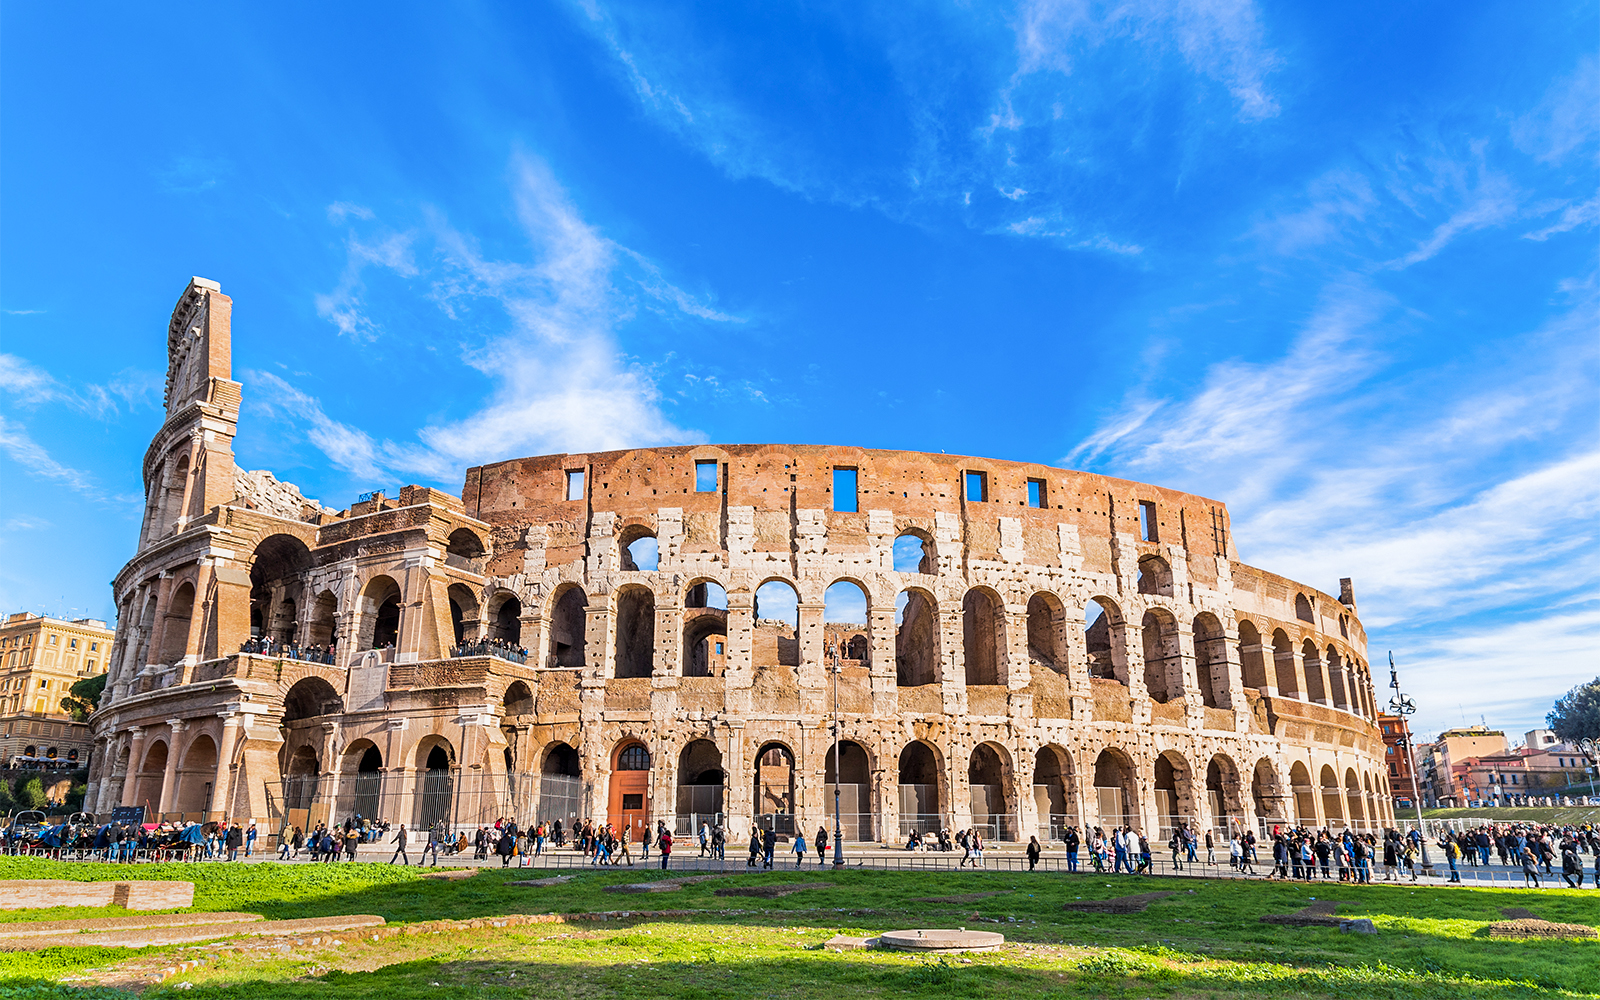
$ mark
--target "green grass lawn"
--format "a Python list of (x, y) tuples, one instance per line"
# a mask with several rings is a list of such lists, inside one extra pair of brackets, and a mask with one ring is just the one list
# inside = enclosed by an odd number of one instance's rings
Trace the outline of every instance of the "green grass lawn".
[[(0, 878), (176, 878), (196, 882), (196, 910), (244, 910), (275, 918), (375, 912), (394, 922), (531, 913), (666, 909), (692, 911), (685, 917), (454, 931), (277, 954), (230, 952), (145, 994), (164, 994), (183, 980), (188, 997), (327, 997), (332, 986), (340, 997), (753, 997), (956, 996), (989, 997), (1465, 997), (1600, 996), (1600, 941), (1496, 941), (1484, 931), (1505, 906), (1521, 906), (1554, 921), (1600, 925), (1600, 892), (1181, 880), (1114, 876), (1002, 873), (785, 872), (711, 880), (665, 894), (629, 895), (604, 892), (604, 886), (660, 876), (647, 869), (583, 873), (559, 887), (521, 888), (505, 882), (550, 873), (488, 870), (464, 881), (425, 880), (416, 870), (376, 865), (149, 865), (132, 868), (0, 858)], [(828, 936), (917, 926), (999, 929), (1013, 945), (1002, 952), (943, 962), (897, 954), (819, 951)], [(59, 985), (60, 977), (122, 961), (138, 952), (56, 949), (47, 953), (0, 955), (0, 997), (132, 996), (104, 988), (84, 990)], [(1349, 903), (1339, 913), (1371, 918), (1381, 933), (1372, 936), (1262, 924), (1261, 914), (1294, 912), (1317, 896)], [(1136, 915), (1086, 915), (1062, 910), (1063, 902), (1168, 890), (1177, 893)], [(714, 896), (715, 888), (775, 881), (827, 882), (831, 886), (773, 900)], [(969, 902), (927, 902), (919, 898), (998, 892)], [(36, 918), (41, 912), (0, 911), (3, 920)], [(59, 916), (105, 915), (122, 911), (79, 910)]]
[[(1553, 807), (1516, 807), (1494, 808), (1474, 807), (1424, 809), (1423, 816), (1429, 819), (1489, 819), (1497, 823), (1531, 822), (1547, 824), (1586, 824), (1600, 823), (1600, 806), (1557, 806)], [(1404, 811), (1399, 820), (1404, 824), (1414, 813)]]

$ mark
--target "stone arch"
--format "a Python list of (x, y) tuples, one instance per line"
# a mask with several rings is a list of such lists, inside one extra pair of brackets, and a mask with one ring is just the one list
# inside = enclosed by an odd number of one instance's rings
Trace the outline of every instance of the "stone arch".
[(796, 784), (797, 774), (796, 759), (792, 749), (784, 742), (772, 740), (762, 743), (757, 749), (754, 768), (755, 820), (760, 827), (780, 833), (795, 834), (795, 811), (798, 800)]
[(471, 529), (463, 527), (453, 530), (446, 538), (445, 565), (475, 573), (481, 573), (483, 566), (481, 561), (486, 554), (486, 549), (481, 538)]
[(1165, 843), (1175, 829), (1181, 825), (1195, 826), (1198, 820), (1198, 813), (1193, 770), (1181, 752), (1170, 748), (1157, 756), (1154, 763), (1154, 789), (1159, 827), (1158, 837)]
[(1056, 744), (1047, 744), (1036, 751), (1031, 785), (1035, 803), (1041, 840), (1061, 840), (1066, 828), (1077, 824), (1072, 758), (1068, 751)]
[(1002, 684), (1006, 681), (1002, 674), (1002, 652), (1005, 647), (1003, 600), (992, 589), (985, 587), (973, 587), (966, 592), (962, 604), (963, 638), (963, 658), (965, 682), (969, 686)]
[(316, 799), (320, 778), (321, 766), (315, 748), (308, 744), (303, 743), (292, 748), (287, 742), (283, 749), (284, 755), (281, 759), (281, 774), (284, 809), (292, 811), (309, 809)]
[[(867, 587), (854, 578), (841, 578), (831, 583), (824, 591), (824, 624), (835, 625), (834, 629), (825, 629), (825, 641), (824, 658), (831, 663), (835, 655), (840, 659), (855, 659), (863, 662), (869, 647), (866, 636), (870, 631), (870, 615), (868, 611), (872, 599)], [(836, 634), (840, 625), (858, 631), (854, 636)], [(851, 656), (852, 646), (860, 652), (860, 656)]]
[(1126, 686), (1128, 682), (1128, 672), (1125, 619), (1119, 606), (1109, 598), (1095, 595), (1085, 604), (1085, 643), (1090, 677), (1114, 680)]
[(1295, 613), (1297, 620), (1315, 625), (1315, 618), (1313, 605), (1309, 598), (1303, 593), (1297, 593), (1295, 599)]
[(1164, 609), (1154, 608), (1145, 612), (1140, 625), (1144, 656), (1144, 682), (1152, 700), (1158, 703), (1165, 703), (1183, 695), (1183, 673), (1175, 618)]
[(417, 770), (415, 794), (414, 818), (415, 830), (426, 830), (442, 823), (447, 825), (451, 822), (455, 788), (456, 750), (447, 738), (437, 734), (429, 734), (418, 740), (413, 753), (414, 766)]
[(1109, 747), (1099, 752), (1094, 764), (1094, 785), (1099, 826), (1108, 829), (1129, 826), (1143, 833), (1142, 811), (1139, 800), (1137, 771), (1132, 758), (1120, 748)]
[(897, 684), (903, 688), (939, 683), (940, 678), (938, 647), (939, 624), (936, 603), (931, 593), (920, 588), (910, 588), (900, 592), (896, 600), (896, 630), (895, 647)]
[(896, 536), (892, 548), (892, 569), (901, 573), (916, 573), (930, 575), (937, 573), (936, 545), (931, 535), (919, 528), (905, 528)]
[(1358, 829), (1368, 829), (1371, 825), (1366, 806), (1366, 801), (1363, 797), (1358, 777), (1354, 768), (1347, 768), (1345, 775), (1346, 818), (1349, 826)]
[(542, 774), (567, 776), (576, 778), (581, 776), (581, 758), (577, 750), (566, 742), (557, 740), (546, 745), (541, 752), (540, 770)]
[(1027, 629), (1028, 651), (1031, 660), (1058, 673), (1066, 674), (1068, 661), (1064, 630), (1066, 621), (1065, 607), (1057, 596), (1046, 591), (1038, 591), (1030, 597), (1027, 604)]
[(659, 542), (656, 534), (648, 525), (632, 524), (624, 527), (618, 536), (619, 567), (625, 572), (654, 571), (659, 568)]
[(361, 738), (351, 741), (340, 758), (340, 768), (343, 787), (339, 800), (349, 816), (373, 819), (381, 817), (383, 774), (383, 753), (372, 739)]
[(368, 580), (363, 588), (360, 603), (360, 623), (358, 633), (358, 649), (380, 649), (399, 645), (403, 594), (400, 586), (391, 576), (379, 574)]
[(1254, 690), (1265, 693), (1271, 683), (1268, 672), (1262, 644), (1262, 637), (1254, 623), (1246, 619), (1241, 619), (1238, 624), (1238, 652), (1241, 665), (1243, 686), (1248, 690)]
[(498, 590), (489, 598), (484, 609), (488, 627), (486, 636), (490, 639), (496, 639), (512, 647), (519, 647), (521, 643), (521, 618), (524, 610), (521, 601), (513, 591)]
[(751, 653), (753, 666), (758, 673), (781, 667), (797, 668), (800, 662), (798, 619), (799, 592), (792, 581), (782, 577), (769, 577), (754, 589), (754, 624)]
[(1193, 631), (1197, 681), (1202, 702), (1205, 707), (1214, 708), (1232, 707), (1228, 694), (1230, 687), (1230, 669), (1226, 654), (1226, 637), (1219, 619), (1209, 612), (1202, 612), (1193, 619)]
[(1325, 764), (1319, 769), (1318, 776), (1319, 789), (1322, 798), (1324, 826), (1335, 827), (1346, 825), (1346, 819), (1341, 785), (1337, 774), (1332, 766)]
[(1303, 694), (1299, 689), (1295, 668), (1293, 644), (1283, 629), (1276, 629), (1273, 634), (1273, 651), (1277, 692), (1280, 696), (1290, 698), (1302, 698)]
[(154, 739), (146, 746), (138, 771), (134, 804), (146, 806), (146, 816), (156, 817), (162, 795), (169, 745), (166, 739)]
[(181, 529), (184, 515), (183, 501), (190, 473), (190, 460), (188, 454), (181, 454), (170, 468), (161, 500), (161, 526), (160, 531), (161, 535), (171, 534)]
[(285, 693), (282, 720), (284, 725), (299, 721), (327, 715), (337, 715), (343, 712), (343, 702), (337, 691), (327, 680), (317, 676), (306, 676), (293, 683)]
[(160, 662), (167, 664), (176, 663), (186, 655), (195, 599), (195, 588), (192, 582), (185, 581), (174, 588), (168, 603), (163, 629)]
[(461, 583), (453, 583), (447, 589), (447, 597), (452, 633), (452, 639), (455, 645), (459, 646), (477, 638), (477, 629), (480, 613), (477, 596), (472, 589)]
[(525, 716), (534, 714), (534, 700), (532, 692), (528, 684), (521, 680), (515, 680), (507, 687), (502, 703), (504, 716)]
[(1276, 769), (1268, 759), (1263, 757), (1257, 761), (1252, 771), (1251, 795), (1256, 815), (1261, 822), (1263, 834), (1267, 833), (1269, 825), (1280, 824), (1288, 821), (1288, 797), (1280, 782)]
[(1213, 755), (1207, 765), (1206, 782), (1206, 792), (1214, 835), (1225, 841), (1236, 832), (1243, 829), (1245, 814), (1242, 798), (1242, 784), (1238, 768), (1232, 758), (1222, 752)]
[(1326, 647), (1324, 657), (1329, 679), (1329, 702), (1333, 707), (1346, 711), (1352, 711), (1352, 701), (1350, 695), (1350, 674), (1337, 648), (1331, 644)]
[(850, 740), (839, 740), (838, 755), (842, 762), (842, 769), (836, 766), (835, 747), (830, 743), (825, 753), (824, 768), (824, 806), (831, 810), (834, 804), (834, 791), (838, 791), (838, 810), (845, 840), (854, 841), (871, 841), (873, 833), (871, 797), (872, 791), (872, 759), (866, 748), (858, 742)]
[(649, 677), (653, 674), (655, 641), (655, 594), (650, 588), (638, 585), (627, 585), (615, 592), (615, 649), (614, 676), (619, 678)]
[(204, 814), (209, 809), (213, 784), (217, 770), (218, 756), (216, 743), (209, 734), (202, 733), (194, 737), (187, 746), (176, 774), (177, 785), (173, 801), (174, 808), (191, 819), (194, 814)]
[(1004, 746), (992, 741), (986, 741), (975, 746), (968, 760), (968, 787), (973, 826), (983, 831), (986, 838), (999, 841), (1013, 841), (1017, 839), (1015, 780), (1010, 755)]
[(326, 649), (335, 647), (337, 640), (338, 603), (337, 595), (331, 590), (325, 589), (319, 593), (313, 601), (309, 617), (307, 637), (309, 643)]
[(1151, 554), (1140, 557), (1138, 565), (1137, 592), (1143, 595), (1173, 597), (1173, 575), (1169, 564), (1160, 556)]
[(679, 755), (676, 794), (676, 831), (685, 836), (693, 836), (703, 824), (716, 825), (724, 812), (724, 796), (726, 780), (722, 751), (714, 740), (703, 738), (687, 741)]
[(564, 584), (552, 594), (550, 606), (550, 640), (549, 655), (554, 666), (577, 667), (586, 666), (586, 637), (588, 597), (582, 588), (575, 584)]
[(1301, 656), (1306, 683), (1306, 700), (1325, 705), (1328, 701), (1322, 661), (1320, 652), (1314, 640), (1307, 638), (1302, 643)]
[(250, 563), (250, 612), (251, 630), (254, 635), (270, 636), (280, 642), (287, 643), (295, 637), (296, 598), (302, 593), (302, 576), (312, 565), (310, 550), (301, 538), (287, 533), (277, 533), (265, 537), (255, 546)]
[(927, 833), (939, 830), (945, 825), (943, 805), (944, 797), (944, 775), (939, 751), (925, 740), (914, 740), (901, 750), (898, 760), (898, 781), (900, 836), (909, 836), (912, 832)]
[(1295, 761), (1290, 768), (1289, 783), (1293, 798), (1296, 825), (1305, 826), (1316, 826), (1316, 808), (1311, 776), (1305, 762)]

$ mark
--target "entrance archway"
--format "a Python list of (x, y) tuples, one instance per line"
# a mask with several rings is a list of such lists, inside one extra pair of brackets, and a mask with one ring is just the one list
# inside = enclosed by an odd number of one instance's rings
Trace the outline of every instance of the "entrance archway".
[(1032, 783), (1032, 788), (1038, 819), (1038, 834), (1043, 841), (1060, 840), (1068, 826), (1078, 825), (1073, 803), (1071, 783), (1071, 758), (1063, 748), (1055, 745), (1047, 745), (1036, 752)]
[(725, 772), (723, 768), (722, 753), (716, 743), (708, 739), (696, 739), (688, 743), (680, 753), (677, 780), (677, 801), (675, 831), (684, 836), (692, 836), (704, 825), (714, 826), (721, 822), (724, 804)]
[(450, 825), (454, 789), (454, 752), (449, 743), (436, 737), (424, 742), (418, 751), (419, 775), (418, 779), (415, 830), (425, 831), (439, 824)]
[(794, 755), (788, 747), (780, 743), (763, 744), (757, 754), (755, 772), (755, 821), (762, 829), (770, 829), (779, 834), (793, 835), (795, 831), (795, 788), (796, 772)]
[(614, 752), (608, 802), (608, 821), (619, 830), (626, 826), (638, 830), (643, 829), (643, 824), (650, 822), (649, 794), (652, 757), (646, 746), (640, 741), (630, 741), (619, 745)]
[(912, 832), (925, 833), (938, 831), (944, 826), (940, 788), (940, 766), (934, 750), (926, 743), (919, 740), (908, 745), (901, 753), (899, 761), (898, 786), (900, 835), (907, 838)]
[(1100, 753), (1095, 761), (1094, 784), (1099, 825), (1109, 832), (1113, 829), (1128, 826), (1142, 832), (1142, 820), (1138, 797), (1136, 773), (1131, 759), (1121, 749), (1109, 748)]
[(1004, 749), (993, 743), (983, 743), (974, 748), (968, 767), (968, 783), (973, 827), (979, 830), (988, 841), (1016, 841), (1017, 835), (1014, 805), (1007, 756)]
[(826, 826), (833, 831), (832, 813), (835, 803), (834, 794), (836, 781), (838, 793), (838, 810), (844, 838), (850, 841), (871, 841), (873, 834), (870, 800), (871, 786), (871, 769), (868, 755), (863, 747), (853, 741), (840, 741), (839, 755), (843, 763), (841, 776), (836, 765), (833, 746), (829, 746), (825, 756), (824, 793), (824, 807), (830, 811)]

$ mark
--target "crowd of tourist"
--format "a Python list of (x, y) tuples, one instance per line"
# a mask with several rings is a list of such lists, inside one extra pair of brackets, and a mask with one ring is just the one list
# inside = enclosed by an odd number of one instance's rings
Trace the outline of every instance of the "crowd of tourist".
[(249, 639), (241, 645), (240, 652), (245, 653), (272, 656), (320, 664), (334, 664), (336, 649), (334, 642), (325, 646), (318, 644), (301, 647), (295, 640), (283, 641), (267, 635)]
[(1449, 868), (1451, 882), (1460, 882), (1460, 865), (1489, 867), (1496, 856), (1501, 866), (1520, 867), (1526, 885), (1541, 886), (1539, 874), (1554, 875), (1553, 866), (1559, 862), (1561, 874), (1567, 886), (1581, 889), (1585, 880), (1583, 854), (1590, 854), (1594, 886), (1600, 889), (1600, 829), (1588, 824), (1559, 826), (1528, 824), (1512, 824), (1503, 826), (1481, 826), (1473, 830), (1447, 831), (1437, 841)]
[(498, 638), (491, 638), (461, 643), (451, 648), (449, 656), (453, 658), (476, 656), (493, 656), (507, 661), (521, 664), (526, 662), (529, 654), (526, 648)]

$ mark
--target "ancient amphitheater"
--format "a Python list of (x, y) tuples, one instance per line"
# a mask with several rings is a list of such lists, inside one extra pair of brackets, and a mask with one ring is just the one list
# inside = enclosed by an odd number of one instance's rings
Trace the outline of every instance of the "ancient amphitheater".
[(685, 829), (718, 815), (731, 827), (818, 825), (832, 809), (836, 783), (848, 837), (894, 841), (912, 829), (979, 827), (1001, 840), (1113, 822), (1157, 833), (1181, 821), (1220, 831), (1280, 822), (1371, 828), (1393, 821), (1364, 637), (1348, 580), (1336, 597), (1238, 562), (1223, 503), (1150, 485), (1019, 462), (836, 446), (714, 445), (521, 458), (468, 470), (460, 497), (414, 485), (330, 511), (266, 474), (236, 470), (232, 453), (242, 389), (230, 376), (230, 301), (214, 283), (194, 278), (171, 317), (166, 419), (143, 460), (148, 503), (139, 549), (113, 583), (120, 618), (108, 689), (95, 721), (92, 808), (145, 804), (150, 814), (250, 818), (269, 827), (359, 814), (412, 823), (591, 817), (625, 823), (665, 820)]

